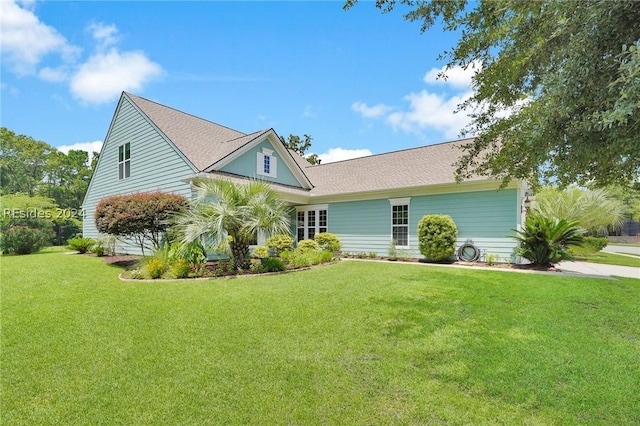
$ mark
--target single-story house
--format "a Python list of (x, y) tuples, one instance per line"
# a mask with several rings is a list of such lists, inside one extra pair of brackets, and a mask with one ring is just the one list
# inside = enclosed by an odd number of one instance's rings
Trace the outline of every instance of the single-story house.
[[(162, 191), (178, 193), (192, 199), (194, 195), (190, 182), (196, 176), (227, 179), (240, 183), (253, 179), (268, 181), (281, 198), (296, 208), (292, 220), (292, 235), (299, 240), (309, 238), (320, 232), (332, 232), (340, 238), (344, 251), (352, 253), (375, 253), (381, 256), (388, 255), (391, 242), (395, 240), (398, 248), (411, 257), (422, 257), (418, 249), (417, 224), (424, 214), (449, 214), (458, 227), (458, 246), (471, 241), (484, 255), (498, 256), (503, 262), (511, 258), (516, 242), (512, 237), (522, 222), (525, 187), (516, 181), (499, 191), (499, 181), (478, 177), (456, 184), (454, 177), (455, 163), (461, 154), (460, 148), (467, 140), (443, 143), (313, 166), (297, 153), (286, 149), (273, 128), (247, 134), (125, 92), (121, 96), (103, 144), (97, 166), (84, 199), (84, 237), (99, 238), (93, 218), (96, 204), (104, 197), (132, 192)], [(136, 253), (136, 246), (119, 243), (118, 252)]]

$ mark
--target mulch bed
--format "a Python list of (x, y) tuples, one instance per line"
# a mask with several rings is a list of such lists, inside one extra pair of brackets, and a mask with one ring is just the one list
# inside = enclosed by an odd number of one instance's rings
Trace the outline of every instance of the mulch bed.
[[(561, 272), (558, 268), (552, 267), (499, 263), (495, 263), (491, 265), (483, 262), (472, 262), (454, 261), (456, 262), (443, 263), (443, 265), (455, 265), (471, 267), (477, 267), (501, 269), (526, 270), (556, 272)], [(112, 256), (104, 256), (104, 261), (108, 264), (121, 267), (127, 270), (131, 269), (142, 256), (132, 255), (114, 255)], [(206, 267), (207, 271), (211, 272), (220, 266), (218, 262), (208, 261)], [(424, 260), (416, 259), (409, 259), (397, 260), (397, 262), (421, 263), (425, 263)], [(387, 258), (382, 258), (365, 258), (357, 260), (386, 260), (392, 262)], [(95, 254), (86, 254), (90, 256), (95, 256)]]

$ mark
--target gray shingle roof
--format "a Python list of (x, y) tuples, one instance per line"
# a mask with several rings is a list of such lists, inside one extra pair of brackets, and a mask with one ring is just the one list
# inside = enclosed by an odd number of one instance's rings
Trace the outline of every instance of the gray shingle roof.
[[(331, 163), (307, 166), (304, 171), (315, 186), (310, 193), (314, 195), (332, 195), (398, 189), (451, 183), (455, 182), (455, 163), (461, 155), (461, 146), (471, 141), (471, 139), (457, 141), (426, 146)], [(472, 180), (479, 180), (484, 178), (478, 177)]]
[(131, 94), (125, 94), (176, 146), (199, 170), (203, 170), (215, 162), (247, 143), (243, 138), (246, 134), (180, 111)]
[[(288, 191), (298, 192), (303, 191), (310, 195), (320, 196), (381, 191), (435, 185), (455, 183), (455, 163), (461, 155), (461, 147), (473, 139), (456, 141), (426, 146), (319, 165), (312, 165), (296, 152), (290, 151), (295, 161), (314, 186), (310, 191), (288, 188)], [(201, 172), (269, 130), (263, 130), (249, 134), (237, 131), (131, 94), (126, 94)], [(476, 177), (469, 180), (484, 180), (484, 177)]]

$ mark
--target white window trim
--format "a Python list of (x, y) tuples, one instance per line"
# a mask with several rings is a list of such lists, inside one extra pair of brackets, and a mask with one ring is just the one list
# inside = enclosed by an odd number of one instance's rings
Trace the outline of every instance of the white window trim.
[[(126, 142), (119, 145), (117, 153), (118, 157), (117, 175), (118, 181), (130, 179), (131, 175), (131, 142)], [(129, 158), (127, 159), (125, 158), (126, 150), (126, 145), (129, 145)], [(121, 162), (119, 157), (121, 146), (123, 150), (123, 159)], [(130, 164), (129, 165), (129, 176), (125, 176), (126, 174), (126, 163)], [(120, 168), (122, 164), (123, 174), (122, 179), (120, 176)]]
[(320, 223), (320, 216), (319, 211), (323, 210), (327, 210), (326, 225), (327, 233), (329, 229), (329, 219), (328, 204), (318, 204), (316, 205), (312, 205), (300, 206), (296, 207), (296, 213), (295, 217), (296, 231), (295, 238), (297, 242), (298, 236), (298, 212), (304, 212), (304, 239), (308, 239), (309, 234), (308, 219), (308, 211), (316, 211), (315, 220), (315, 234), (319, 233)]
[[(262, 148), (261, 152), (257, 152), (257, 160), (256, 171), (258, 175), (266, 176), (274, 178), (277, 178), (277, 157), (274, 155), (274, 151), (266, 148)], [(270, 169), (269, 173), (264, 172), (264, 160), (265, 156), (269, 157)]]
[(411, 197), (407, 197), (403, 198), (399, 198), (389, 199), (390, 205), (390, 239), (393, 240), (393, 227), (401, 225), (393, 225), (393, 206), (408, 205), (407, 230), (407, 245), (396, 245), (396, 249), (410, 249), (410, 238), (411, 234), (410, 232), (411, 214), (411, 210), (410, 203)]

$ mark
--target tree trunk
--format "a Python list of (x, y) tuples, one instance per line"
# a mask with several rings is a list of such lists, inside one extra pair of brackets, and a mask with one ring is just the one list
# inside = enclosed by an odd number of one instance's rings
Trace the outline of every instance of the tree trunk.
[(231, 255), (234, 261), (235, 266), (243, 270), (246, 270), (250, 268), (249, 245), (242, 241), (235, 239), (230, 243)]

